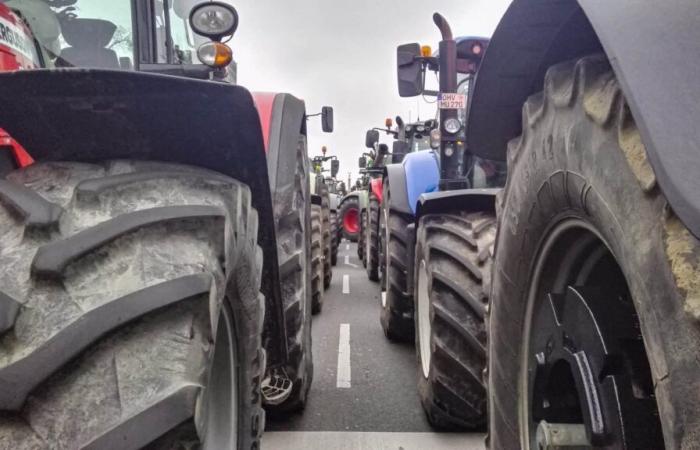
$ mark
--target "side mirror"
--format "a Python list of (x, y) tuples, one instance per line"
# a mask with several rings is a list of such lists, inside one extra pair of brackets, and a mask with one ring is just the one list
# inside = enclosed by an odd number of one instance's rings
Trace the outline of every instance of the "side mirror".
[(419, 43), (413, 43), (397, 46), (397, 74), (399, 95), (402, 97), (412, 97), (420, 95), (423, 91), (423, 72), (422, 64), (420, 60), (421, 52)]
[(359, 159), (358, 164), (359, 168), (363, 169), (366, 168), (367, 164), (367, 159), (365, 156), (361, 156)]
[(339, 171), (339, 160), (335, 159), (331, 160), (331, 177), (334, 178), (335, 178)]
[(322, 126), (322, 130), (327, 133), (333, 132), (334, 126), (334, 115), (333, 108), (329, 106), (323, 106), (321, 114)]
[(366, 134), (365, 146), (368, 148), (374, 148), (374, 146), (379, 140), (379, 132), (376, 130), (368, 130)]

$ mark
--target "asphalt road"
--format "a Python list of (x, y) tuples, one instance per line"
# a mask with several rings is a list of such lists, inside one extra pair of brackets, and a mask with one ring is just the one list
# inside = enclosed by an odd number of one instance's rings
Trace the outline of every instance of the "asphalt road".
[(355, 244), (343, 242), (339, 250), (338, 263), (334, 268), (332, 282), (325, 294), (322, 312), (313, 318), (313, 338), (314, 378), (305, 412), (294, 415), (282, 422), (268, 421), (262, 448), (286, 450), (309, 449), (347, 450), (364, 449), (458, 449), (467, 450), (483, 448), (483, 434), (434, 433), (424, 415), (416, 390), (416, 365), (413, 345), (392, 343), (386, 339), (379, 324), (380, 292), (379, 285), (368, 280), (365, 271), (357, 257)]

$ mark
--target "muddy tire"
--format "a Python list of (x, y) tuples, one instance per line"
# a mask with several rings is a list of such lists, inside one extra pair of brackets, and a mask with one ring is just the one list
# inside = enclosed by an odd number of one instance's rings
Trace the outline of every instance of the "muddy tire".
[(272, 417), (279, 418), (291, 413), (303, 410), (313, 378), (313, 371), (311, 321), (312, 299), (311, 240), (311, 198), (308, 178), (309, 170), (305, 136), (301, 136), (298, 143), (293, 174), (289, 174), (288, 166), (281, 165), (277, 170), (278, 185), (272, 189), (275, 212), (277, 247), (282, 297), (283, 301), (289, 354), (287, 363), (283, 367), (274, 368), (275, 372), (281, 369), (292, 382), (292, 392), (282, 404), (266, 404), (265, 408)]
[(364, 238), (366, 269), (368, 278), (372, 281), (379, 281), (379, 255), (378, 251), (379, 237), (379, 222), (380, 208), (378, 199), (374, 194), (370, 193), (365, 221), (365, 240)]
[(331, 257), (332, 251), (332, 233), (330, 219), (330, 196), (328, 186), (324, 183), (321, 188), (322, 206), (322, 224), (323, 246), (323, 270), (324, 274), (323, 279), (323, 284), (324, 290), (328, 289), (331, 283), (333, 274), (332, 271)]
[(0, 448), (15, 449), (72, 448), (128, 449), (143, 448), (185, 448), (205, 441), (219, 448), (256, 449), (265, 424), (259, 389), (266, 359), (261, 346), (264, 300), (259, 291), (263, 255), (257, 244), (258, 220), (247, 185), (212, 171), (165, 163), (114, 161), (98, 165), (75, 163), (39, 163), (12, 173), (0, 181), (0, 310), (0, 361)]
[(331, 243), (331, 257), (330, 261), (332, 266), (337, 266), (337, 257), (340, 237), (339, 236), (337, 211), (331, 211), (330, 214)]
[(312, 283), (312, 313), (316, 314), (321, 312), (323, 305), (323, 295), (324, 291), (323, 282), (324, 275), (323, 258), (322, 214), (322, 207), (318, 205), (311, 205), (311, 261)]
[[(577, 325), (593, 317), (602, 318), (596, 336), (607, 336), (610, 320), (618, 324), (612, 327), (614, 334), (627, 334), (609, 349), (604, 368), (572, 334), (565, 335), (568, 348), (576, 348), (579, 355), (588, 355), (593, 386), (603, 407), (602, 425), (609, 448), (697, 448), (700, 444), (700, 413), (696, 401), (700, 393), (697, 365), (700, 340), (698, 293), (700, 244), (676, 218), (658, 186), (635, 121), (607, 60), (601, 55), (552, 66), (547, 72), (544, 91), (529, 98), (523, 109), (523, 135), (508, 145), (509, 175), (499, 211), (499, 225), (489, 325), (489, 421), (492, 449), (520, 448), (522, 441), (533, 446), (533, 423), (538, 419), (526, 402), (530, 395), (518, 397), (522, 385), (528, 391), (527, 367), (548, 366), (550, 354), (542, 354), (541, 360), (529, 358), (530, 348), (538, 343), (527, 336), (541, 328), (532, 320), (548, 307), (562, 316), (557, 319), (562, 326)], [(604, 277), (614, 277), (626, 289), (619, 292), (606, 282), (588, 301), (587, 312), (568, 321), (570, 292), (589, 292)], [(608, 409), (607, 393), (595, 387), (607, 380), (614, 383), (626, 410), (620, 415)], [(550, 288), (547, 273), (581, 266), (584, 271), (562, 288), (554, 281)], [(568, 264), (571, 253), (589, 248), (600, 252), (581, 259), (585, 264)], [(625, 422), (624, 444), (609, 426), (617, 420)], [(563, 409), (555, 402), (545, 404), (545, 413), (550, 414)], [(570, 403), (583, 398), (574, 391), (563, 390)], [(598, 270), (599, 260), (607, 264), (604, 270)], [(555, 311), (561, 301), (568, 307)], [(579, 235), (590, 240), (579, 242)], [(555, 355), (559, 345), (554, 339)], [(550, 306), (542, 301), (540, 291)]]
[(365, 268), (367, 264), (367, 261), (365, 257), (366, 253), (364, 252), (366, 235), (366, 226), (367, 210), (361, 212), (360, 219), (360, 230), (357, 245), (356, 251), (358, 259), (359, 259)]
[(414, 297), (416, 301), (415, 319), (418, 390), (422, 404), (431, 425), (439, 429), (474, 429), (482, 427), (486, 421), (486, 393), (482, 375), (486, 362), (486, 335), (484, 316), (490, 288), (490, 277), (496, 220), (493, 214), (477, 212), (454, 214), (428, 215), (421, 218), (417, 235)]
[(342, 237), (351, 242), (357, 242), (359, 237), (360, 227), (360, 216), (359, 201), (356, 195), (355, 196), (347, 197), (340, 205), (338, 214), (340, 233)]
[(414, 342), (413, 302), (412, 293), (408, 292), (408, 279), (407, 275), (408, 247), (409, 238), (407, 229), (411, 221), (409, 216), (395, 211), (390, 208), (391, 201), (389, 184), (385, 182), (379, 222), (379, 247), (380, 281), (382, 288), (382, 293), (380, 301), (380, 322), (385, 336), (392, 341)]

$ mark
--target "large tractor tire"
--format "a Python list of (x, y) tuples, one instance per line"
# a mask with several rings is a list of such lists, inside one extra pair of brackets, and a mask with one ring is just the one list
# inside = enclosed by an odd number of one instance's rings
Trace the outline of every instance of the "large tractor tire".
[(358, 241), (356, 249), (357, 255), (363, 266), (366, 267), (367, 262), (365, 257), (364, 246), (365, 239), (366, 233), (365, 220), (366, 222), (367, 210), (362, 210), (360, 217), (360, 228)]
[(380, 282), (382, 289), (381, 299), (380, 322), (385, 335), (389, 340), (396, 341), (414, 342), (413, 296), (408, 290), (407, 262), (408, 258), (408, 227), (411, 221), (409, 216), (390, 209), (391, 200), (389, 184), (385, 182), (379, 221), (379, 246)]
[(352, 196), (345, 199), (340, 205), (338, 214), (341, 236), (347, 240), (353, 242), (357, 242), (358, 240), (360, 229), (360, 216), (359, 201), (357, 196)]
[(604, 448), (698, 448), (700, 444), (700, 423), (698, 362), (700, 345), (698, 291), (700, 243), (675, 216), (657, 183), (637, 126), (606, 57), (596, 56), (553, 66), (546, 72), (544, 92), (530, 97), (523, 109), (523, 135), (508, 145), (509, 175), (499, 211), (499, 227), (489, 322), (489, 424), (492, 449), (534, 448), (554, 432), (576, 432), (591, 441), (580, 444)]
[(278, 165), (276, 178), (278, 184), (272, 191), (274, 201), (280, 278), (284, 309), (287, 336), (288, 360), (285, 365), (271, 369), (263, 383), (266, 410), (276, 419), (293, 412), (298, 412), (305, 407), (313, 376), (311, 321), (312, 301), (311, 238), (311, 200), (308, 177), (309, 171), (305, 137), (301, 136), (297, 147), (294, 172), (290, 174), (288, 166), (284, 164)]
[(422, 404), (430, 423), (438, 429), (472, 429), (483, 427), (486, 421), (486, 393), (482, 375), (486, 362), (486, 335), (484, 315), (488, 301), (496, 220), (493, 214), (478, 212), (453, 214), (428, 215), (421, 218), (417, 235), (414, 297), (416, 301), (415, 319), (418, 390)]
[(323, 305), (323, 295), (324, 291), (323, 282), (324, 275), (323, 258), (322, 214), (322, 207), (318, 205), (311, 205), (311, 261), (312, 283), (312, 313), (316, 314), (321, 312)]
[(257, 244), (258, 217), (251, 205), (250, 189), (238, 181), (210, 171), (167, 163), (116, 161), (96, 165), (77, 163), (38, 163), (0, 179), (0, 324), (0, 410), (0, 449), (93, 449), (182, 448), (257, 449), (265, 425), (259, 390), (266, 358), (261, 346), (264, 300), (260, 292), (262, 253)]
[(379, 240), (379, 225), (380, 207), (378, 198), (370, 192), (366, 216), (364, 224), (365, 234), (364, 238), (366, 269), (368, 277), (371, 281), (379, 281), (379, 254), (378, 250)]
[(337, 211), (331, 211), (330, 214), (331, 243), (331, 265), (336, 267), (337, 263), (337, 258), (340, 236), (339, 236)]
[(332, 256), (332, 237), (330, 210), (330, 196), (327, 185), (323, 183), (321, 192), (322, 200), (322, 224), (323, 246), (323, 287), (326, 291), (330, 286), (332, 279), (332, 266), (331, 262)]

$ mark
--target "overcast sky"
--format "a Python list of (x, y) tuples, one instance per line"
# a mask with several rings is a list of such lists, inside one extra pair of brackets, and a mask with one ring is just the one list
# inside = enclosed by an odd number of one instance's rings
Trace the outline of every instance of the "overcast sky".
[[(331, 153), (337, 155), (341, 162), (340, 174), (345, 181), (349, 171), (353, 172), (353, 182), (357, 172), (357, 159), (364, 148), (364, 135), (368, 128), (382, 125), (385, 118), (400, 115), (406, 120), (410, 119), (434, 117), (435, 107), (418, 99), (403, 99), (398, 96), (395, 69), (395, 48), (400, 43), (417, 42), (437, 48), (439, 34), (432, 21), (432, 13), (438, 11), (448, 19), (456, 35), (490, 36), (508, 5), (508, 0), (371, 1), (367, 0), (340, 1), (334, 0), (238, 0), (233, 2), (240, 14), (240, 26), (231, 44), (238, 67), (238, 83), (253, 91), (289, 92), (305, 100), (308, 114), (318, 112), (323, 105), (332, 105), (335, 111), (335, 131), (331, 134), (321, 133), (319, 118), (312, 118), (309, 124), (309, 152), (312, 156), (319, 153), (322, 145), (326, 145)], [(388, 142), (389, 136), (382, 135), (382, 139)]]

